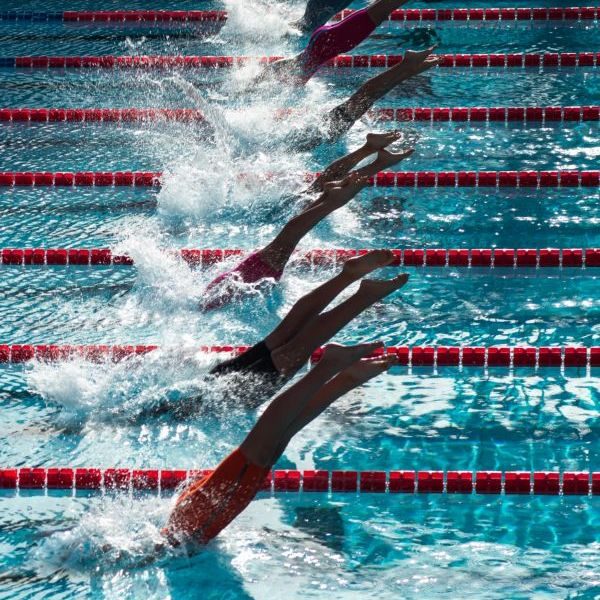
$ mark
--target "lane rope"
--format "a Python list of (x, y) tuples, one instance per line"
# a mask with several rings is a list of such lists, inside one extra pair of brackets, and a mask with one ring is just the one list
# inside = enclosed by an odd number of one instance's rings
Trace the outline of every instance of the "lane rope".
[[(448, 249), (440, 248), (405, 248), (401, 249), (390, 249), (394, 256), (390, 266), (432, 267), (491, 268), (579, 268), (584, 269), (600, 267), (600, 248), (545, 248), (537, 249), (515, 248)], [(116, 254), (109, 248), (4, 248), (0, 250), (0, 265), (13, 266), (45, 265), (64, 266), (134, 266), (134, 259), (124, 254)], [(292, 261), (313, 267), (338, 265), (353, 257), (366, 254), (370, 249), (314, 249), (309, 251), (297, 251), (293, 256)], [(193, 267), (203, 267), (245, 255), (250, 251), (239, 249), (180, 249), (168, 251), (172, 255), (180, 258)]]
[[(250, 62), (270, 63), (285, 57), (278, 56), (258, 57), (236, 56), (184, 56), (180, 55), (132, 56), (120, 56), (106, 55), (104, 56), (24, 56), (0, 58), (0, 67), (9, 68), (59, 68), (63, 69), (80, 68), (110, 69), (115, 68), (159, 69), (166, 68), (204, 68), (211, 69), (241, 66)], [(437, 54), (442, 60), (439, 67), (446, 68), (514, 68), (535, 67), (539, 68), (552, 67), (595, 67), (600, 61), (600, 53), (590, 52), (578, 53), (521, 53), (499, 54)], [(402, 63), (403, 55), (340, 55), (324, 64), (325, 67), (342, 68), (386, 68)]]
[[(536, 369), (550, 367), (561, 368), (577, 368), (600, 367), (600, 346), (567, 346), (561, 347), (509, 346), (389, 346), (377, 351), (370, 356), (396, 355), (399, 366), (418, 367), (504, 367), (508, 368), (527, 367)], [(16, 345), (0, 344), (0, 364), (20, 364), (32, 361), (53, 362), (81, 359), (91, 362), (118, 362), (137, 356), (142, 356), (160, 349), (158, 345)], [(236, 345), (201, 346), (191, 349), (195, 352), (239, 354), (247, 350), (250, 346)], [(312, 354), (310, 362), (315, 363), (321, 359), (324, 351), (321, 347)]]
[[(598, 7), (590, 6), (589, 7), (515, 8), (466, 8), (444, 9), (397, 9), (391, 13), (389, 20), (394, 22), (435, 21), (445, 22), (454, 21), (465, 24), (471, 21), (479, 22), (486, 21), (496, 22), (531, 21), (587, 21), (599, 19), (600, 13)], [(227, 11), (203, 10), (187, 11), (146, 10), (122, 10), (118, 11), (78, 11), (46, 12), (6, 11), (0, 12), (0, 21), (43, 21), (110, 23), (168, 23), (173, 22), (180, 23), (216, 21), (221, 22), (227, 19)], [(340, 20), (356, 11), (346, 9), (337, 15), (333, 20)]]
[[(430, 493), (550, 495), (566, 495), (595, 496), (600, 495), (600, 472), (518, 471), (404, 470), (381, 471), (273, 470), (265, 479), (262, 490), (274, 492), (419, 493)], [(173, 490), (186, 483), (211, 474), (212, 470), (109, 468), (78, 468), (60, 467), (40, 468), (21, 467), (17, 468), (0, 468), (0, 490), (71, 490), (162, 491)]]
[[(600, 106), (546, 106), (452, 107), (419, 107), (383, 108), (370, 110), (367, 117), (382, 121), (415, 122), (484, 122), (584, 122), (600, 120)], [(205, 120), (203, 112), (195, 109), (135, 108), (128, 109), (94, 108), (77, 108), (73, 109), (53, 108), (0, 108), (0, 123), (56, 123), (73, 122), (118, 123), (153, 121), (201, 122)], [(293, 116), (293, 109), (281, 109), (275, 112), (277, 118)]]
[[(376, 187), (400, 187), (404, 188), (437, 187), (451, 188), (456, 187), (552, 188), (595, 187), (600, 186), (600, 170), (558, 170), (556, 171), (416, 171), (380, 172), (369, 180), (369, 185)], [(160, 187), (163, 172), (145, 171), (93, 172), (54, 172), (44, 171), (38, 172), (4, 171), (0, 173), (0, 187), (45, 187), (49, 186), (66, 187), (93, 186)], [(309, 183), (320, 173), (307, 173), (304, 178)], [(273, 173), (261, 175), (268, 179), (277, 175)], [(240, 174), (241, 180), (248, 177), (252, 174)]]

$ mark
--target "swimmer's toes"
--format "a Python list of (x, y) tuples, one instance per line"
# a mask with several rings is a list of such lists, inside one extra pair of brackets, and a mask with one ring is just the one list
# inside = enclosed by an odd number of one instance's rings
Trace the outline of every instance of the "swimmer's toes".
[(385, 372), (394, 365), (397, 364), (397, 357), (393, 355), (388, 355), (380, 358), (366, 359), (362, 359), (353, 364), (346, 370), (346, 374), (358, 385), (363, 383)]
[(365, 343), (352, 346), (344, 346), (336, 344), (328, 344), (324, 349), (323, 360), (343, 368), (371, 354), (384, 345), (380, 342), (375, 342), (371, 343)]
[(348, 274), (359, 276), (365, 275), (376, 269), (384, 267), (390, 264), (394, 258), (393, 252), (390, 250), (374, 250), (364, 255), (349, 259), (344, 265), (344, 271)]
[(384, 148), (402, 137), (402, 133), (399, 131), (391, 131), (393, 132), (377, 133), (371, 133), (367, 134), (366, 139), (366, 144), (370, 149), (375, 150), (380, 150)]
[(404, 286), (407, 282), (409, 278), (408, 274), (404, 273), (390, 280), (363, 280), (360, 285), (360, 290), (372, 296), (374, 300), (381, 298)]

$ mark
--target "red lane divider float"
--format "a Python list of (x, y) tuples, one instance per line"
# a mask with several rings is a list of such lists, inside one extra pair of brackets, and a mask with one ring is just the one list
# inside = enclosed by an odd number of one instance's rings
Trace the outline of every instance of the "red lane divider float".
[[(227, 21), (227, 11), (217, 10), (170, 11), (164, 10), (122, 10), (118, 11), (63, 11), (63, 21), (70, 22), (123, 23), (149, 22), (156, 23), (181, 22), (216, 22)], [(577, 20), (581, 17), (576, 17), (570, 11), (568, 19)], [(582, 18), (587, 20), (588, 11), (584, 11)]]
[[(268, 474), (262, 487), (263, 491), (279, 492), (416, 493), (555, 495), (600, 495), (600, 472), (518, 471), (481, 471), (451, 470), (447, 471), (413, 470), (378, 471), (274, 470)], [(117, 468), (69, 468), (61, 467), (39, 468), (22, 467), (18, 468), (0, 468), (0, 490), (64, 490), (171, 491), (183, 484), (208, 475), (213, 471), (209, 469), (190, 470)]]
[[(598, 7), (512, 8), (466, 8), (444, 9), (397, 9), (391, 13), (389, 20), (397, 22), (434, 21), (442, 22), (455, 21), (462, 24), (470, 22), (555, 21), (587, 21), (597, 19), (599, 12)], [(226, 20), (228, 15), (226, 11), (204, 10), (183, 11), (179, 10), (119, 10), (115, 11), (75, 11), (53, 12), (28, 12), (16, 11), (0, 12), (0, 20), (17, 21), (40, 21), (44, 20), (85, 23), (89, 22), (105, 24), (110, 23), (180, 23), (221, 22)], [(338, 20), (352, 14), (354, 10), (344, 10), (333, 18)]]
[[(119, 56), (107, 55), (105, 56), (24, 56), (0, 58), (0, 66), (20, 68), (170, 68), (225, 68), (243, 65), (249, 62), (269, 63), (284, 58), (279, 56), (259, 57), (235, 56)], [(445, 54), (437, 55), (442, 59), (439, 67), (452, 68), (456, 67), (483, 68), (500, 67), (504, 68), (515, 67), (595, 67), (600, 61), (600, 53), (589, 52), (579, 53), (522, 53), (500, 54)], [(403, 59), (402, 55), (340, 55), (326, 63), (326, 66), (337, 68), (386, 68), (401, 63)]]
[[(15, 109), (5, 108), (0, 110), (0, 122), (36, 122), (49, 123), (72, 122), (132, 122), (165, 120), (170, 121), (190, 122), (205, 121), (202, 111), (194, 109), (129, 108), (118, 109), (102, 108), (80, 109), (45, 108), (35, 109), (23, 108)], [(591, 116), (590, 112), (586, 110), (586, 115)]]
[[(381, 172), (370, 179), (369, 185), (377, 187), (401, 187), (405, 188), (430, 187), (443, 187), (448, 188), (461, 187), (551, 188), (596, 187), (600, 186), (600, 170), (579, 171), (575, 170), (561, 171), (417, 171)], [(128, 172), (27, 172), (5, 171), (0, 173), (0, 187), (15, 186), (35, 187), (56, 186), (64, 187), (97, 186), (160, 187), (162, 173), (144, 171)], [(306, 173), (306, 180), (311, 182), (318, 173)], [(275, 173), (263, 175), (267, 177), (274, 177)]]
[[(518, 367), (541, 368), (549, 367), (572, 368), (600, 367), (600, 347), (569, 346), (563, 347), (503, 346), (486, 347), (455, 346), (389, 346), (376, 352), (371, 356), (395, 355), (400, 366), (425, 367)], [(47, 362), (81, 359), (92, 362), (118, 362), (136, 356), (142, 356), (160, 349), (155, 345), (50, 345), (0, 345), (0, 363), (9, 364), (19, 364), (37, 360)], [(226, 353), (239, 354), (247, 350), (249, 346), (228, 345), (224, 346), (200, 346), (191, 350), (208, 353)], [(311, 360), (314, 364), (321, 359), (323, 350), (319, 349), (312, 354)]]
[[(521, 107), (433, 107), (411, 108), (383, 108), (370, 111), (368, 117), (379, 120), (406, 122), (558, 122), (600, 121), (600, 106), (543, 106)], [(201, 122), (206, 120), (202, 111), (193, 109), (162, 109), (158, 108), (106, 109), (98, 108), (80, 109), (43, 108), (37, 109), (23, 108), (13, 109), (0, 109), (0, 123), (51, 123), (74, 122), (114, 123), (156, 121)], [(281, 117), (293, 116), (294, 110), (281, 109), (276, 114)]]
[[(391, 13), (389, 20), (394, 21), (440, 21), (444, 22), (453, 21), (463, 24), (470, 21), (480, 22), (485, 21), (491, 22), (506, 21), (562, 21), (593, 20), (599, 18), (600, 14), (598, 7), (592, 6), (591, 7), (521, 8), (473, 8), (427, 9), (397, 9)], [(352, 10), (344, 10), (334, 18), (338, 20), (355, 12)]]
[[(391, 266), (431, 267), (536, 268), (600, 268), (600, 248), (496, 249), (444, 249), (440, 248), (422, 249), (390, 249), (395, 256)], [(115, 254), (108, 248), (85, 249), (47, 248), (0, 248), (0, 265), (18, 265), (129, 266), (134, 264), (133, 259), (126, 255)], [(370, 251), (366, 249), (315, 249), (307, 252), (297, 252), (294, 256), (294, 261), (313, 266), (330, 266), (340, 264), (353, 257), (365, 254)], [(248, 251), (239, 249), (182, 249), (172, 251), (173, 255), (179, 257), (192, 266), (207, 266), (244, 255)]]
[[(563, 21), (593, 20), (598, 18), (598, 8), (592, 7), (536, 8), (486, 8), (424, 9), (399, 9), (392, 12), (389, 21), (456, 21), (462, 23), (470, 21), (532, 21)], [(99, 23), (146, 22), (160, 23), (169, 22), (192, 22), (223, 21), (227, 19), (227, 11), (132, 11), (63, 11), (63, 22), (95, 22)], [(354, 10), (344, 10), (334, 18), (338, 20), (352, 14)]]

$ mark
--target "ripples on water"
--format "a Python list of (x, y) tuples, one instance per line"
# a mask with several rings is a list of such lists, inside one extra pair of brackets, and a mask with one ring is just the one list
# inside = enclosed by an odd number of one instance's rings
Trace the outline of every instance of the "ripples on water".
[[(6, 422), (0, 453), (5, 464), (123, 465), (184, 467), (213, 466), (241, 437), (256, 415), (225, 403), (228, 391), (204, 378), (213, 359), (196, 353), (197, 343), (255, 342), (307, 291), (334, 271), (309, 274), (293, 265), (276, 292), (256, 292), (251, 302), (208, 316), (198, 315), (197, 302), (207, 281), (227, 265), (195, 272), (163, 251), (170, 247), (255, 247), (266, 241), (298, 207), (284, 197), (300, 188), (304, 171), (316, 170), (362, 140), (372, 124), (360, 122), (345, 141), (310, 155), (292, 152), (279, 143), (287, 129), (312, 123), (315, 109), (324, 110), (348, 95), (369, 74), (344, 72), (315, 78), (302, 93), (281, 86), (251, 93), (245, 87), (256, 65), (236, 71), (171, 75), (166, 73), (21, 71), (0, 73), (5, 106), (193, 106), (207, 113), (217, 134), (209, 141), (205, 127), (158, 123), (122, 126), (41, 125), (1, 127), (0, 170), (165, 170), (162, 190), (1, 190), (0, 198), (2, 246), (112, 246), (135, 257), (136, 269), (13, 269), (2, 272), (0, 340), (17, 343), (156, 343), (172, 347), (132, 362), (99, 366), (82, 362), (2, 368), (0, 403)], [(468, 598), (593, 597), (600, 593), (597, 509), (592, 499), (570, 498), (316, 496), (261, 498), (203, 552), (188, 556), (155, 550), (172, 499), (24, 494), (19, 498), (2, 498), (10, 510), (0, 511), (0, 598), (30, 597), (175, 598), (269, 598), (280, 588), (288, 597), (431, 598), (460, 594)], [(598, 374), (522, 373), (441, 370), (437, 375), (399, 370), (350, 395), (296, 438), (282, 460), (282, 467), (331, 468), (589, 469), (598, 466)], [(598, 338), (597, 277), (587, 273), (415, 272), (405, 294), (371, 310), (339, 336), (345, 342), (382, 339), (389, 344), (594, 344)], [(305, 246), (598, 246), (598, 196), (592, 192), (377, 190), (369, 192), (310, 233)], [(587, 123), (575, 126), (406, 127), (419, 141), (418, 151), (401, 169), (580, 169), (596, 167), (599, 143), (597, 126)], [(302, 11), (278, 4), (226, 2), (233, 17), (219, 33), (193, 41), (181, 33), (168, 39), (85, 31), (51, 40), (53, 27), (31, 29), (47, 37), (35, 42), (16, 26), (0, 26), (0, 56), (34, 52), (40, 43), (44, 53), (145, 53), (261, 54), (290, 53), (302, 43), (287, 22)], [(476, 72), (447, 70), (424, 77), (389, 94), (385, 106), (507, 104), (583, 104), (597, 102), (599, 79), (596, 71)], [(558, 50), (561, 45), (588, 50), (597, 30), (551, 25), (517, 30), (443, 28), (413, 32), (391, 31), (365, 45), (365, 52), (396, 51), (409, 42), (421, 46), (437, 36), (446, 51)], [(54, 3), (23, 4), (5, 1), (2, 9), (56, 10)], [(290, 121), (276, 120), (271, 107), (288, 105), (298, 109)], [(186, 418), (176, 412), (194, 397), (201, 399)], [(199, 99), (185, 96), (186, 79), (198, 85)], [(106, 0), (102, 9), (122, 8)], [(182, 0), (177, 8), (199, 8)], [(132, 1), (127, 8), (148, 8)]]

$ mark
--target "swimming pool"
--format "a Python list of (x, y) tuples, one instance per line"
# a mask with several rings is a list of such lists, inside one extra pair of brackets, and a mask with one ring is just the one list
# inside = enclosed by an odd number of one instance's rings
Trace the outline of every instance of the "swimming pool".
[[(177, 248), (257, 248), (296, 211), (286, 195), (297, 188), (306, 172), (316, 171), (360, 142), (371, 128), (393, 128), (397, 122), (359, 123), (339, 143), (299, 155), (278, 143), (284, 128), (273, 116), (273, 107), (294, 107), (292, 125), (311, 122), (314, 107), (331, 107), (371, 74), (371, 69), (327, 69), (302, 91), (274, 90), (270, 98), (239, 93), (247, 70), (186, 70), (180, 75), (198, 85), (206, 101), (197, 107), (179, 91), (170, 71), (142, 70), (0, 69), (3, 108), (196, 108), (208, 114), (223, 138), (218, 145), (205, 143), (203, 125), (159, 120), (127, 123), (51, 122), (0, 122), (0, 172), (164, 171), (162, 187), (0, 186), (0, 248), (110, 248), (133, 257), (135, 266), (66, 266), (0, 265), (0, 344), (159, 344), (161, 349), (130, 361), (98, 364), (77, 359), (56, 363), (0, 364), (0, 401), (4, 426), (0, 435), (0, 467), (47, 466), (188, 469), (213, 467), (243, 436), (256, 414), (223, 406), (223, 390), (203, 387), (202, 374), (213, 359), (197, 352), (198, 345), (253, 343), (270, 330), (296, 299), (334, 271), (332, 267), (291, 265), (278, 289), (215, 313), (200, 314), (195, 307), (202, 290), (223, 264), (193, 270), (166, 251)], [(0, 489), (0, 598), (77, 597), (173, 598), (440, 597), (460, 595), (473, 598), (596, 598), (600, 593), (600, 515), (597, 496), (333, 493), (264, 493), (200, 555), (154, 557), (153, 548), (170, 507), (170, 493), (106, 493)], [(600, 463), (598, 368), (439, 367), (400, 367), (345, 398), (295, 438), (276, 468), (306, 470), (597, 471)], [(598, 277), (594, 268), (447, 268), (406, 267), (412, 278), (404, 291), (363, 314), (335, 338), (344, 343), (381, 340), (388, 346), (598, 346)], [(302, 242), (302, 248), (600, 248), (599, 187), (420, 187), (370, 188), (319, 226)], [(285, 36), (288, 6), (205, 2), (201, 9), (231, 11), (224, 27), (201, 35), (189, 28), (139, 25), (114, 26), (5, 19), (0, 21), (0, 57), (140, 54), (263, 55), (287, 53), (301, 47), (302, 38)], [(418, 141), (417, 152), (400, 166), (404, 171), (597, 171), (600, 140), (598, 121), (520, 119), (506, 121), (406, 122), (400, 126)], [(598, 67), (439, 69), (388, 95), (377, 107), (583, 106), (596, 105), (600, 90)], [(596, 52), (599, 24), (591, 22), (422, 23), (385, 26), (359, 48), (360, 54), (399, 53), (408, 44), (420, 46), (437, 41), (443, 53)], [(188, 420), (143, 416), (159, 399), (173, 402), (199, 391), (205, 400), (199, 414)], [(55, 2), (5, 2), (1, 10), (59, 12), (63, 7)], [(197, 2), (154, 2), (152, 9), (199, 9)], [(451, 2), (413, 2), (411, 8), (447, 8)], [(488, 1), (477, 6), (529, 6), (529, 2)], [(82, 0), (68, 4), (71, 11), (99, 9)], [(106, 0), (99, 8), (117, 11), (122, 3)], [(131, 1), (126, 8), (146, 9), (145, 2)]]

